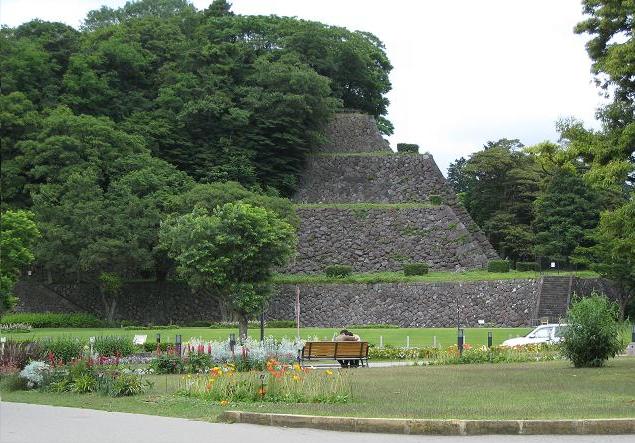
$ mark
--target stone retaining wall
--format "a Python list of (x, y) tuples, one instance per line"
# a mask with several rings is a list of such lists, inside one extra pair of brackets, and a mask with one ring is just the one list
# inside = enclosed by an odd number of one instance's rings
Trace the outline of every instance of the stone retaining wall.
[[(458, 299), (460, 321), (463, 326), (477, 326), (480, 319), (491, 325), (512, 327), (529, 325), (537, 302), (539, 280), (502, 280), (483, 282), (448, 283), (404, 283), (300, 285), (301, 314), (302, 324), (306, 326), (337, 327), (354, 324), (393, 324), (405, 327), (456, 327)], [(272, 301), (266, 315), (268, 319), (294, 319), (295, 285), (283, 285)]]
[(297, 212), (301, 220), (299, 232), (299, 252), (294, 263), (286, 268), (285, 273), (322, 273), (325, 267), (332, 264), (352, 265), (355, 272), (402, 271), (404, 263), (421, 262), (427, 263), (432, 270), (449, 270), (483, 268), (487, 263), (489, 257), (448, 205), (414, 208), (336, 208), (298, 208)]

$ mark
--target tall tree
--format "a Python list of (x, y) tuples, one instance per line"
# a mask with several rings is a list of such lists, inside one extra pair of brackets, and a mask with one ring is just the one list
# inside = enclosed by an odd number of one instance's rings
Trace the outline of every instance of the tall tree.
[(182, 216), (170, 218), (161, 226), (161, 243), (178, 264), (177, 271), (193, 288), (212, 289), (222, 302), (228, 303), (239, 318), (241, 341), (246, 338), (249, 318), (262, 311), (271, 293), (271, 279), (275, 268), (284, 265), (294, 252), (297, 240), (294, 228), (275, 214), (265, 209), (242, 203), (228, 203), (210, 212), (200, 208)]
[(555, 170), (544, 191), (534, 203), (535, 217), (533, 228), (536, 234), (535, 240), (536, 244), (534, 249), (537, 256), (568, 262), (573, 253), (578, 246), (590, 246), (588, 239), (589, 235), (596, 226), (599, 220), (600, 206), (598, 195), (574, 171), (567, 169)]

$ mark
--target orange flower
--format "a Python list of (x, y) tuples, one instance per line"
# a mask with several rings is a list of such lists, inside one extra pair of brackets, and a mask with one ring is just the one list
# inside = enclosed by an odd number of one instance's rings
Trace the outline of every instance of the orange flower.
[(266, 393), (266, 389), (264, 387), (260, 387), (258, 390), (258, 393), (261, 397), (265, 395)]

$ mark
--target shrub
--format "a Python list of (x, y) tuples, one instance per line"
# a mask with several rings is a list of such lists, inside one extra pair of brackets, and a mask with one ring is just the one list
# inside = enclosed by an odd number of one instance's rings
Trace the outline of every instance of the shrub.
[(113, 356), (118, 355), (121, 357), (130, 355), (134, 353), (135, 347), (130, 337), (120, 336), (99, 336), (95, 338), (93, 350), (102, 356)]
[(418, 153), (419, 151), (419, 145), (415, 144), (407, 143), (398, 143), (397, 146), (397, 151), (400, 153)]
[(352, 266), (344, 265), (330, 265), (325, 268), (325, 272), (326, 276), (334, 278), (343, 278), (352, 275)]
[[(143, 346), (144, 351), (147, 352), (155, 352), (157, 349), (157, 343), (153, 341), (146, 341)], [(161, 352), (166, 352), (169, 346), (173, 348), (174, 344), (165, 342), (161, 342), (159, 345)]]
[(213, 366), (211, 356), (207, 354), (201, 353), (190, 353), (186, 360), (186, 372), (191, 373), (205, 373)]
[(59, 337), (46, 339), (40, 342), (44, 355), (50, 355), (56, 361), (60, 361), (63, 363), (67, 363), (73, 360), (81, 357), (83, 353), (84, 345), (79, 339), (70, 337)]
[(531, 271), (538, 272), (539, 270), (539, 264), (536, 262), (517, 262), (516, 265), (516, 270), (520, 272), (524, 272)]
[(347, 329), (393, 329), (400, 328), (400, 326), (399, 325), (389, 324), (361, 324), (359, 325), (353, 325), (347, 326)]
[(427, 274), (429, 269), (427, 263), (412, 263), (408, 264), (404, 264), (403, 269), (404, 275), (408, 276), (419, 275), (423, 275)]
[(23, 323), (9, 323), (7, 324), (0, 324), (0, 332), (5, 333), (27, 333), (31, 332), (32, 328), (31, 324)]
[(510, 264), (509, 261), (505, 260), (490, 260), (487, 268), (488, 272), (500, 272), (502, 273), (509, 272), (510, 268)]
[(32, 388), (39, 387), (42, 383), (46, 373), (50, 370), (50, 366), (46, 363), (42, 361), (32, 361), (20, 372), (19, 376), (26, 380), (26, 384), (28, 388)]
[(86, 328), (99, 327), (103, 326), (103, 321), (92, 314), (86, 313), (53, 313), (49, 312), (41, 313), (31, 312), (33, 313), (13, 313), (3, 315), (0, 319), (0, 323), (24, 323), (29, 324), (34, 328)]
[(27, 390), (27, 380), (16, 373), (4, 375), (0, 378), (0, 391), (9, 392), (23, 390)]
[(156, 374), (179, 374), (185, 372), (185, 366), (183, 360), (179, 356), (166, 354), (163, 354), (158, 356), (150, 362), (150, 366)]
[(621, 329), (619, 321), (619, 307), (603, 295), (594, 293), (589, 297), (575, 300), (567, 314), (567, 327), (563, 336), (562, 351), (564, 356), (573, 362), (575, 367), (601, 367), (608, 358), (614, 357), (625, 348), (622, 342)]
[(109, 395), (114, 397), (131, 396), (140, 394), (146, 391), (151, 385), (151, 383), (143, 380), (141, 376), (133, 373), (124, 373), (114, 378), (109, 390)]
[(16, 368), (19, 370), (23, 369), (30, 361), (40, 359), (42, 356), (42, 349), (39, 343), (31, 341), (21, 341), (7, 340), (4, 347), (4, 352), (0, 357), (0, 370), (4, 370), (6, 368)]
[(266, 326), (270, 328), (294, 328), (296, 325), (295, 320), (269, 320), (266, 322)]
[(430, 195), (428, 198), (430, 204), (435, 205), (441, 205), (443, 202), (443, 198), (439, 195)]

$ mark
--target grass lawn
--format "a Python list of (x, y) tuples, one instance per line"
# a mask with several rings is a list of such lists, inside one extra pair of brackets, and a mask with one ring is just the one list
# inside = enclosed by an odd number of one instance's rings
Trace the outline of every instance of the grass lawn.
[[(266, 412), (371, 417), (492, 419), (533, 419), (635, 417), (635, 384), (632, 377), (635, 372), (635, 358), (620, 358), (609, 361), (606, 368), (574, 369), (565, 361), (539, 363), (382, 368), (349, 370), (353, 399), (347, 404), (284, 404), (276, 403), (230, 404), (225, 408)], [(1, 393), (4, 401), (25, 402), (181, 417), (214, 421), (223, 409), (217, 404), (173, 395), (180, 376), (153, 376), (154, 386), (150, 393), (130, 398), (112, 398), (91, 394), (63, 394), (22, 391)]]
[[(202, 328), (186, 328), (155, 330), (134, 330), (114, 328), (93, 329), (89, 328), (48, 328), (34, 329), (28, 333), (5, 333), (7, 337), (22, 340), (41, 337), (71, 336), (87, 338), (91, 336), (112, 335), (122, 335), (131, 337), (137, 334), (148, 335), (148, 341), (154, 341), (156, 333), (160, 333), (163, 342), (174, 342), (175, 334), (181, 334), (185, 342), (194, 337), (201, 337), (205, 339), (223, 340), (228, 338), (230, 333), (238, 333), (238, 329), (214, 329)], [(455, 343), (457, 332), (455, 328), (397, 328), (375, 329), (351, 329), (358, 334), (362, 339), (379, 346), (380, 336), (383, 337), (383, 345), (406, 346), (406, 337), (410, 336), (410, 346), (432, 346), (436, 335), (438, 344), (442, 346), (449, 346)], [(302, 339), (312, 339), (316, 337), (321, 340), (329, 340), (342, 328), (301, 328), (301, 335)], [(494, 344), (499, 344), (508, 338), (525, 335), (529, 332), (531, 328), (492, 328)], [(466, 342), (473, 345), (487, 344), (487, 328), (466, 328), (465, 332)], [(268, 336), (294, 338), (297, 331), (293, 328), (266, 328), (264, 333)], [(259, 338), (259, 329), (250, 328), (249, 335), (255, 338)]]
[(563, 272), (552, 272), (540, 273), (531, 271), (523, 272), (512, 270), (508, 272), (489, 272), (485, 270), (475, 270), (463, 272), (431, 272), (427, 274), (418, 276), (406, 276), (401, 272), (356, 273), (343, 278), (332, 278), (322, 274), (312, 275), (293, 274), (287, 275), (275, 275), (274, 282), (278, 284), (324, 284), (363, 283), (369, 284), (380, 283), (421, 282), (464, 282), (519, 279), (537, 279), (545, 275), (565, 276), (572, 275), (582, 278), (597, 278), (598, 274), (591, 271)]

